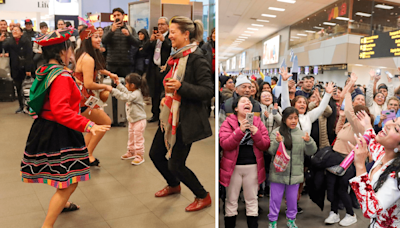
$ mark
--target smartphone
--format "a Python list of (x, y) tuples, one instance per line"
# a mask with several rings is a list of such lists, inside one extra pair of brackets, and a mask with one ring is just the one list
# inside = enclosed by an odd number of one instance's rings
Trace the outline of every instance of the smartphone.
[(246, 115), (246, 119), (250, 125), (253, 125), (253, 121), (254, 113), (247, 113)]
[(390, 72), (386, 71), (385, 70), (386, 75), (390, 78), (393, 79), (394, 77)]
[(379, 69), (376, 69), (376, 75), (379, 76), (381, 75), (381, 69), (377, 68)]
[(390, 121), (396, 118), (396, 114), (394, 110), (384, 110), (383, 112), (382, 110), (382, 115), (386, 115), (387, 118), (383, 121), (383, 125), (384, 124), (388, 121)]
[(119, 23), (120, 21), (119, 17), (118, 19), (117, 17), (115, 20), (116, 23)]
[(158, 27), (153, 27), (153, 33), (156, 34), (158, 33)]

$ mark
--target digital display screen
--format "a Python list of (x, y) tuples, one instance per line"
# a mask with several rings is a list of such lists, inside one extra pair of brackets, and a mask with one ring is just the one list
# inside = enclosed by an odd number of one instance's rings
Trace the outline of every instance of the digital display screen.
[(239, 57), (239, 68), (245, 68), (245, 62), (246, 56), (246, 52), (243, 52)]
[(304, 73), (306, 74), (304, 75), (309, 75), (309, 66), (306, 66), (305, 69)]
[(397, 31), (382, 33), (381, 34), (367, 37), (362, 37), (360, 40), (359, 55), (359, 59), (381, 58), (382, 57), (396, 57), (400, 56), (400, 30)]
[(318, 70), (318, 66), (314, 66), (314, 71), (313, 71), (315, 75), (318, 75), (319, 74)]
[(274, 75), (277, 75), (278, 73), (277, 68), (275, 68), (274, 71)]
[(280, 39), (280, 35), (278, 35), (264, 42), (263, 47), (263, 65), (271, 64), (275, 64), (278, 63), (279, 59), (279, 53)]

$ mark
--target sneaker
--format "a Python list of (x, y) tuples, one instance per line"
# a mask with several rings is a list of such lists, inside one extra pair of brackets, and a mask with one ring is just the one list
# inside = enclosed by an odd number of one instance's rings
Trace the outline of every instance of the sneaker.
[(277, 221), (276, 221), (271, 222), (270, 220), (269, 225), (269, 227), (267, 228), (277, 228)]
[(137, 155), (131, 163), (133, 165), (138, 165), (142, 164), (145, 160), (142, 156), (139, 155), (138, 157)]
[(337, 223), (341, 220), (340, 219), (339, 215), (335, 213), (332, 211), (331, 211), (328, 217), (328, 218), (325, 219), (325, 224), (332, 224)]
[(127, 160), (136, 158), (136, 155), (135, 154), (128, 151), (123, 155), (121, 157), (122, 160)]
[(295, 222), (295, 220), (289, 219), (288, 218), (287, 227), (290, 228), (298, 228), (298, 227)]
[(18, 113), (22, 113), (23, 112), (23, 108), (21, 107), (20, 107), (15, 111), (16, 115)]
[(348, 214), (346, 214), (346, 215), (339, 223), (339, 225), (344, 226), (349, 226), (357, 222), (356, 214), (353, 215), (355, 216), (352, 216)]
[(296, 213), (300, 214), (303, 213), (303, 209), (297, 205), (298, 212)]

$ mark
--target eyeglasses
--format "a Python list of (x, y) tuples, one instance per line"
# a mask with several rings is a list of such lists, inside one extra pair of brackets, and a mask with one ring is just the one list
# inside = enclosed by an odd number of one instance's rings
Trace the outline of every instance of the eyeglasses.
[(167, 25), (166, 23), (158, 23), (158, 26), (162, 26)]

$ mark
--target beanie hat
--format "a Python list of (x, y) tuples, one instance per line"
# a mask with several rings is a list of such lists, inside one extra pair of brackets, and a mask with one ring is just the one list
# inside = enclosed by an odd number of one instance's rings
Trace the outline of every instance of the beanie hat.
[(244, 75), (240, 75), (236, 80), (235, 88), (236, 87), (237, 87), (241, 85), (241, 84), (245, 84), (246, 83), (251, 84), (251, 81)]
[(378, 92), (379, 90), (380, 89), (384, 89), (388, 90), (388, 87), (383, 83), (378, 86)]
[(226, 76), (222, 75), (224, 76), (220, 76), (219, 79), (219, 80), (221, 84), (220, 86), (223, 87), (224, 87), (224, 86), (229, 79), (231, 79), (231, 77)]
[(364, 97), (364, 95), (359, 88), (356, 88), (352, 94), (351, 93), (352, 100), (353, 102), (358, 95), (363, 95)]

